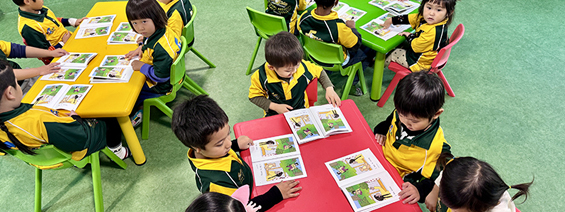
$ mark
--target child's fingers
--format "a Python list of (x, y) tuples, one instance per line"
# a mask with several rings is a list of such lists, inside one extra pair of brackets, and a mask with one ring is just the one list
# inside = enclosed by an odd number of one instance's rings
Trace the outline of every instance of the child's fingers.
[(303, 187), (297, 187), (290, 189), (290, 192), (293, 193), (297, 192), (303, 189), (301, 188)]

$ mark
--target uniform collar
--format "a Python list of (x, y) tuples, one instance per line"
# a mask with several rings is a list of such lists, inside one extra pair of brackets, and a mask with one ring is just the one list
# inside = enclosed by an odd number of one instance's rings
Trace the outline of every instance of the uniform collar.
[[(268, 62), (266, 62), (264, 66), (266, 73), (268, 83), (279, 83), (284, 81), (283, 79), (279, 78), (275, 71), (268, 68)], [(292, 76), (289, 82), (297, 79), (297, 78), (305, 73), (305, 69), (303, 64), (301, 60), (301, 64), (297, 70)]]
[(413, 137), (409, 136), (403, 135), (407, 129), (401, 126), (401, 123), (398, 117), (398, 112), (395, 111), (396, 122), (395, 124), (397, 128), (396, 134), (395, 136), (396, 140), (393, 144), (394, 147), (398, 149), (400, 145), (404, 145), (409, 147), (413, 145), (428, 150), (439, 128), (440, 124), (439, 117), (431, 123), (430, 127), (421, 133)]
[(142, 48), (142, 50), (144, 50), (148, 47), (153, 47), (158, 41), (165, 33), (166, 32), (166, 28), (162, 28), (160, 29), (156, 29), (156, 30), (149, 38), (145, 39), (144, 45)]
[(24, 11), (23, 11), (19, 8), (18, 7), (18, 11), (20, 15), (21, 16), (25, 18), (31, 19), (39, 22), (43, 22), (45, 17), (46, 15), (47, 17), (48, 9), (49, 8), (44, 7), (39, 11), (41, 11), (40, 14), (32, 13)]
[(318, 20), (326, 21), (327, 20), (334, 20), (339, 18), (338, 13), (332, 10), (330, 14), (325, 16), (321, 16), (316, 14), (315, 12), (317, 9), (316, 7), (315, 9), (311, 11), (311, 13), (312, 17)]
[(194, 153), (194, 151), (191, 147), (187, 153), (187, 155), (189, 159), (194, 165), (197, 169), (206, 170), (216, 170), (229, 172), (231, 171), (231, 167), (232, 161), (236, 161), (241, 164), (243, 164), (243, 162), (242, 162), (234, 151), (230, 149), (230, 150), (226, 156), (220, 158), (210, 159), (200, 159), (193, 157)]
[(32, 108), (33, 105), (24, 103), (21, 103), (19, 107), (18, 107), (13, 110), (2, 113), (0, 113), (0, 120), (4, 122), (9, 120), (22, 114)]

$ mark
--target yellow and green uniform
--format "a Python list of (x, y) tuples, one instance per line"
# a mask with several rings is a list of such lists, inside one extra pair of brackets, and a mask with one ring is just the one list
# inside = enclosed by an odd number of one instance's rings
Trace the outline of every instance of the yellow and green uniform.
[(13, 69), (21, 69), (21, 67), (16, 63), (12, 61), (7, 60), (9, 58), (25, 58), (26, 56), (26, 48), (25, 46), (13, 43), (0, 40), (0, 60), (5, 60), (11, 65)]
[(172, 86), (170, 83), (170, 70), (173, 63), (180, 53), (182, 47), (180, 38), (171, 30), (166, 28), (158, 29), (149, 37), (145, 39), (142, 49), (143, 53), (140, 61), (145, 63), (140, 70), (146, 77), (146, 83), (153, 93), (164, 94), (170, 92)]
[[(297, 70), (288, 81), (279, 78), (275, 71), (268, 68), (268, 63), (266, 63), (257, 70), (251, 77), (251, 85), (249, 89), (249, 94), (248, 98), (251, 99), (255, 97), (265, 97), (274, 103), (290, 105), (294, 109), (309, 108), (308, 97), (305, 90), (308, 85), (313, 78), (319, 78), (323, 70), (321, 67), (306, 61), (302, 61), (301, 64)], [(267, 116), (279, 114), (277, 112), (269, 109), (266, 113)]]
[[(106, 146), (106, 123), (92, 119), (83, 119), (78, 116), (68, 117), (60, 117), (47, 110), (28, 104), (22, 103), (18, 108), (4, 113), (0, 113), (0, 121), (4, 122), (9, 132), (13, 134), (22, 144), (31, 148), (37, 148), (44, 144), (52, 144), (56, 147), (66, 152), (70, 152), (74, 160), (80, 160), (86, 156), (98, 151)], [(0, 131), (0, 141), (10, 148), (16, 149), (15, 145), (11, 142), (7, 135), (4, 131)]]
[[(44, 6), (40, 11), (40, 14), (37, 14), (23, 11), (19, 8), (18, 26), (18, 30), (26, 45), (44, 49), (52, 49), (61, 48), (62, 46), (61, 42), (63, 37), (68, 31), (65, 26), (54, 14), (50, 9)], [(63, 22), (68, 24), (68, 20)]]
[[(297, 29), (307, 36), (311, 38), (329, 43), (333, 43), (341, 45), (347, 49), (357, 50), (361, 45), (362, 40), (360, 35), (355, 28), (351, 28), (347, 27), (344, 21), (338, 17), (337, 12), (333, 11), (328, 16), (322, 16), (315, 14), (316, 9), (304, 12), (300, 17), (297, 25)], [(344, 57), (347, 57), (347, 52), (344, 50)]]
[(298, 12), (306, 9), (307, 4), (305, 0), (269, 0), (267, 6), (266, 13), (284, 17), (287, 24), (287, 29), (288, 27), (289, 32), (294, 33), (296, 26), (296, 21), (298, 16)]
[(166, 13), (168, 18), (167, 23), (167, 27), (174, 31), (177, 36), (181, 37), (184, 26), (191, 20), (192, 16), (192, 6), (189, 0), (173, 0), (167, 4), (162, 3), (157, 0)]
[(420, 71), (429, 69), (439, 50), (447, 45), (449, 37), (447, 35), (448, 28), (446, 24), (448, 20), (447, 18), (441, 22), (430, 26), (421, 15), (415, 14), (410, 14), (408, 15), (393, 17), (392, 20), (393, 24), (410, 24), (415, 31), (408, 39), (409, 48), (406, 48), (406, 60), (411, 71)]

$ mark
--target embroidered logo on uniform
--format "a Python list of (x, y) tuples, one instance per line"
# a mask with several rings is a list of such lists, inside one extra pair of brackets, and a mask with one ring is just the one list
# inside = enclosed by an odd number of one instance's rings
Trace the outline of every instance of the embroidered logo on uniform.
[(54, 32), (54, 28), (49, 28), (46, 30), (46, 34), (48, 35), (50, 35)]
[(280, 99), (279, 95), (275, 93), (271, 93), (271, 97), (272, 96), (277, 99)]
[(245, 179), (242, 169), (240, 169), (238, 174), (238, 178), (240, 182), (240, 184), (243, 183), (243, 182)]

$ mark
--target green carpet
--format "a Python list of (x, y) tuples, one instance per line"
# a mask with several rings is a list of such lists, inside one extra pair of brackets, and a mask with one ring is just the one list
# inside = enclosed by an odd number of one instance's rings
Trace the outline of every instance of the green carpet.
[[(536, 176), (529, 198), (525, 203), (516, 205), (523, 211), (560, 211), (565, 205), (561, 200), (563, 189), (559, 180), (565, 161), (559, 142), (565, 135), (565, 125), (561, 122), (565, 99), (557, 94), (564, 89), (565, 46), (562, 40), (563, 32), (561, 13), (565, 8), (562, 0), (536, 1), (521, 0), (492, 2), (463, 0), (458, 2), (451, 32), (460, 23), (465, 24), (466, 32), (463, 38), (454, 48), (444, 72), (457, 97), (448, 97), (440, 121), (455, 156), (473, 156), (491, 163), (507, 183), (511, 185), (530, 181)], [(198, 9), (198, 16), (195, 21), (196, 37), (194, 47), (218, 66), (214, 69), (208, 69), (207, 65), (192, 54), (187, 57), (187, 73), (213, 97), (230, 117), (230, 125), (261, 117), (263, 111), (248, 101), (249, 76), (244, 75), (257, 38), (245, 12), (246, 5), (259, 10), (263, 9), (263, 0), (220, 1), (191, 0)], [(157, 110), (152, 110), (149, 140), (140, 141), (148, 160), (144, 166), (136, 166), (131, 159), (127, 159), (128, 170), (120, 170), (103, 155), (101, 168), (104, 202), (106, 211), (183, 211), (199, 193), (195, 185), (194, 176), (186, 157), (187, 148), (178, 141), (170, 129), (170, 119)], [(92, 211), (94, 207), (90, 170), (72, 168), (64, 170), (44, 172), (43, 211)], [(29, 211), (33, 210), (34, 180), (34, 169), (13, 157), (0, 156), (0, 211)], [(11, 1), (3, 0), (0, 4), (0, 39), (22, 44), (22, 40), (17, 31), (17, 8)], [(371, 127), (385, 119), (393, 109), (392, 97), (382, 109), (366, 95), (359, 97), (351, 96)], [(83, 17), (97, 1), (49, 0), (44, 3), (60, 17)], [(15, 59), (23, 67), (36, 67), (42, 65), (37, 59)], [(383, 92), (394, 74), (385, 68)], [(258, 54), (255, 67), (265, 62), (262, 49)], [(183, 89), (178, 99), (187, 99), (195, 96)], [(372, 68), (365, 71), (369, 85), (372, 78)], [(318, 105), (325, 103), (324, 93), (320, 92)], [(556, 167), (546, 167), (552, 162), (556, 163)], [(340, 82), (336, 91), (341, 94)]]

